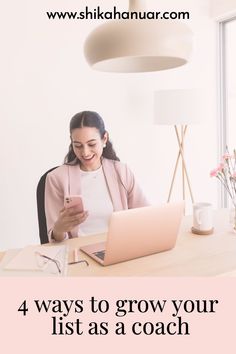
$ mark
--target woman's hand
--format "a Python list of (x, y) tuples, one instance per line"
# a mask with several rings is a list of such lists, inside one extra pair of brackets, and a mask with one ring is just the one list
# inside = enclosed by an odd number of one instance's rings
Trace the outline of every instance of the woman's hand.
[(75, 207), (67, 208), (63, 208), (60, 212), (60, 214), (54, 226), (53, 231), (53, 238), (58, 241), (62, 241), (63, 240), (65, 236), (64, 237), (65, 232), (69, 232), (73, 229), (78, 225), (84, 222), (88, 216), (88, 211), (86, 211), (80, 212), (76, 206)]

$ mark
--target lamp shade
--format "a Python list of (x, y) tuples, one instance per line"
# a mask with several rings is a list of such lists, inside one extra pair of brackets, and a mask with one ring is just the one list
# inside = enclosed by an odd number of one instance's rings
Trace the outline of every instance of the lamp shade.
[(202, 95), (199, 89), (178, 89), (176, 90), (166, 90), (156, 91), (154, 94), (154, 120), (156, 124), (165, 125), (186, 125), (200, 123), (202, 119), (201, 106), (202, 108)]
[(84, 53), (87, 61), (92, 68), (100, 71), (111, 72), (122, 72), (126, 73), (137, 72), (149, 72), (169, 69), (181, 66), (188, 62), (191, 53), (192, 45), (192, 32), (187, 25), (179, 21), (169, 20), (138, 20), (113, 20), (105, 23), (99, 26), (90, 33), (85, 42), (84, 47)]

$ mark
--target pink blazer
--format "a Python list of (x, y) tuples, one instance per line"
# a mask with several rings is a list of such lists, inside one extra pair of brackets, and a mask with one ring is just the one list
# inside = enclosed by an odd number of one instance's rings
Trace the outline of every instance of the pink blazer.
[[(114, 211), (147, 206), (149, 204), (136, 181), (133, 174), (127, 166), (127, 165), (120, 162), (103, 158), (102, 161), (102, 165), (106, 182), (113, 206)], [(75, 165), (66, 165), (64, 164), (54, 170), (47, 175), (45, 187), (45, 210), (49, 240), (51, 242), (51, 231), (59, 215), (60, 210), (62, 210), (64, 205), (64, 197), (67, 195), (76, 195), (81, 194), (81, 186), (80, 179), (81, 177), (79, 164)], [(77, 237), (79, 225), (70, 232), (70, 237)]]

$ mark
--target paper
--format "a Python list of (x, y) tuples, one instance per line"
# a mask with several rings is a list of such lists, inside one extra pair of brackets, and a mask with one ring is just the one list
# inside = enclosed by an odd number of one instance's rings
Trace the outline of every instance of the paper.
[[(20, 250), (13, 250), (6, 252), (5, 256), (0, 264), (0, 273), (1, 275), (12, 275), (9, 273), (14, 273), (14, 275), (27, 275), (27, 274), (36, 276), (39, 275), (52, 275), (63, 276), (67, 274), (68, 247), (64, 245), (53, 245), (51, 246), (28, 246)], [(1, 274), (2, 272), (7, 274)], [(50, 259), (46, 258), (49, 257)]]

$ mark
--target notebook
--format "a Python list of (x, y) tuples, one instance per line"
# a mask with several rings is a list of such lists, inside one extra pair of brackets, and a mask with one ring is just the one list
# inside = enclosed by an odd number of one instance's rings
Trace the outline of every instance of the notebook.
[(64, 245), (52, 245), (50, 246), (28, 246), (22, 249), (18, 250), (13, 250), (7, 251), (2, 260), (0, 264), (0, 275), (4, 275), (9, 276), (14, 275), (23, 275), (44, 276), (42, 275), (63, 276), (67, 274), (68, 247)]
[(106, 242), (88, 245), (79, 248), (85, 253), (104, 266), (113, 264), (152, 254), (169, 250), (175, 246), (176, 241), (184, 209), (184, 201), (177, 203), (170, 203), (159, 206), (151, 206), (114, 212), (111, 217)]

